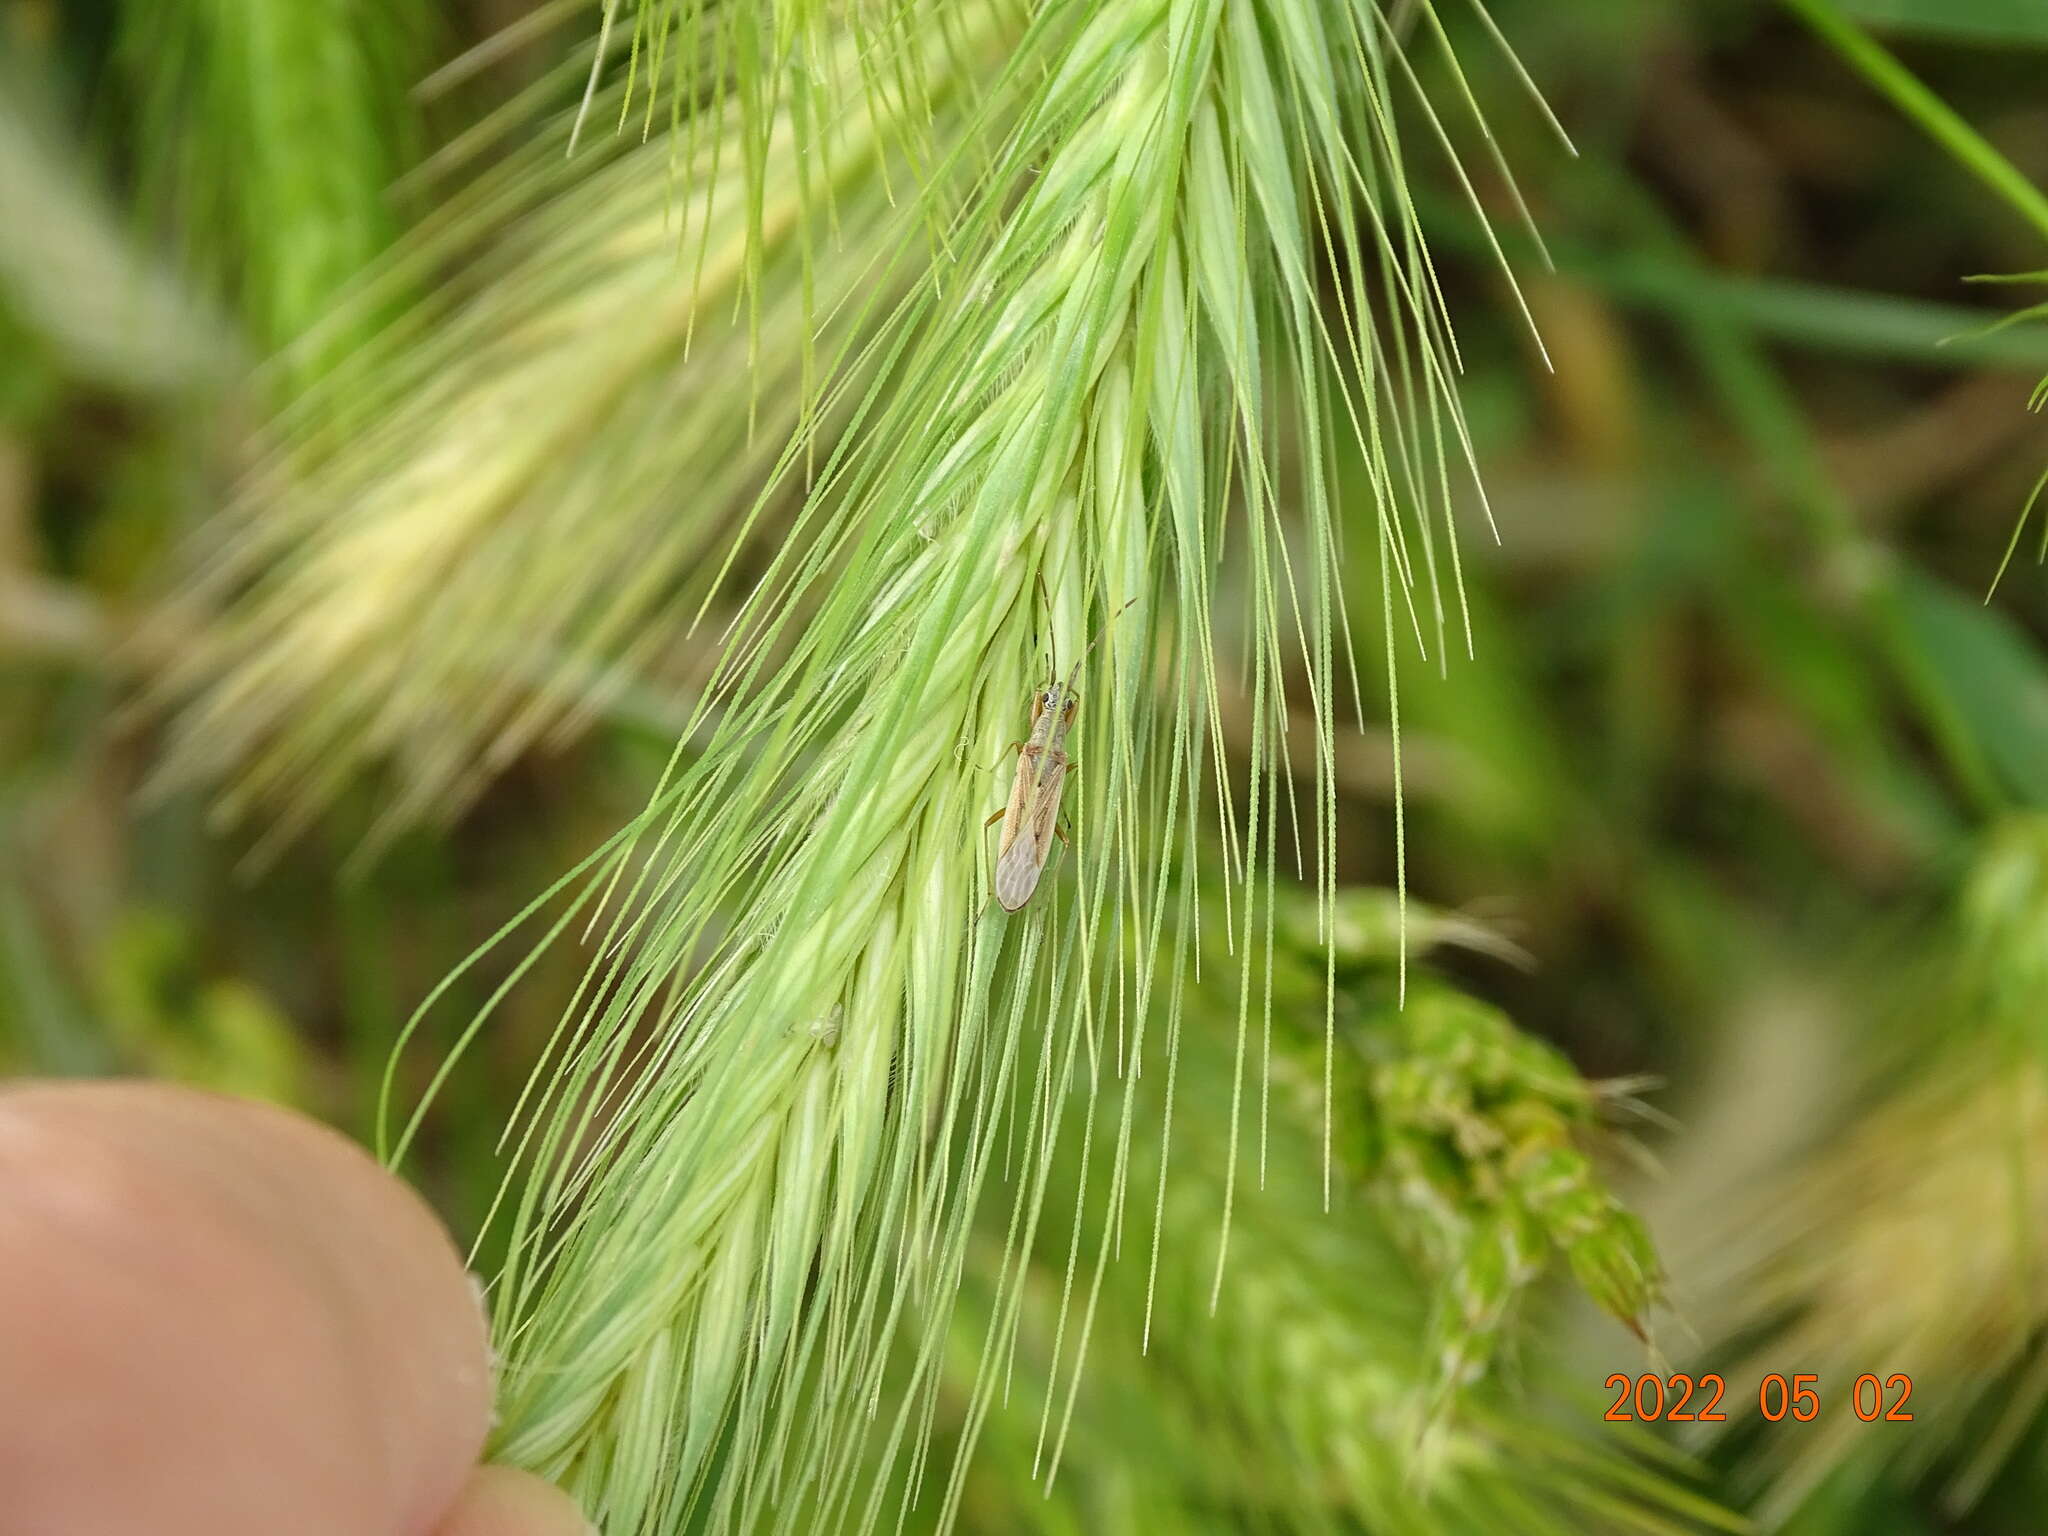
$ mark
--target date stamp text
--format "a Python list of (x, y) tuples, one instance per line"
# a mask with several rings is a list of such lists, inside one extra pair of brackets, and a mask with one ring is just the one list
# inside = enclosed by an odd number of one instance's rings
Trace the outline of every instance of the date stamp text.
[[(1682, 1373), (1668, 1375), (1615, 1373), (1606, 1379), (1605, 1389), (1618, 1394), (1603, 1417), (1609, 1422), (1726, 1423), (1726, 1379), (1711, 1372), (1696, 1377)], [(1813, 1373), (1771, 1374), (1764, 1376), (1757, 1386), (1757, 1412), (1767, 1421), (1813, 1422), (1824, 1410), (1821, 1378)], [(1855, 1377), (1847, 1393), (1849, 1408), (1863, 1422), (1912, 1422), (1913, 1416), (1908, 1406), (1913, 1389), (1910, 1377), (1900, 1372), (1883, 1377), (1866, 1372)]]

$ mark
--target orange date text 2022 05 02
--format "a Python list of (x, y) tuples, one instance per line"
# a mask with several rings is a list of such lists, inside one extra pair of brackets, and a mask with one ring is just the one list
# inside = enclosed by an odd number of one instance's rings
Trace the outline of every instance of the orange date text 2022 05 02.
[[(1720, 1374), (1629, 1375), (1617, 1372), (1606, 1379), (1605, 1388), (1618, 1394), (1603, 1417), (1610, 1422), (1725, 1423), (1729, 1415), (1722, 1406), (1727, 1384)], [(1773, 1373), (1763, 1377), (1757, 1387), (1757, 1411), (1767, 1421), (1811, 1422), (1823, 1412), (1821, 1381), (1817, 1374), (1800, 1373), (1789, 1376)], [(1884, 1377), (1866, 1372), (1855, 1377), (1849, 1393), (1850, 1409), (1863, 1422), (1909, 1422), (1914, 1418), (1908, 1407), (1912, 1391), (1911, 1377), (1899, 1372)]]

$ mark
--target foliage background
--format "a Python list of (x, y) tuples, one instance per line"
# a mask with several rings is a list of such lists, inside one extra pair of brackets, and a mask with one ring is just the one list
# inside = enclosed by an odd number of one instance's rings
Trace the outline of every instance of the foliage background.
[[(2048, 328), (1983, 331), (2017, 302), (1964, 276), (2041, 270), (2043, 235), (1876, 94), (1784, 6), (1502, 2), (1491, 7), (1579, 150), (1557, 154), (1497, 63), (1475, 69), (1556, 263), (1512, 252), (1556, 371), (1544, 371), (1448, 178), (1422, 174), (1422, 211), (1462, 333), (1465, 396), (1501, 537), (1465, 544), (1479, 656), (1409, 673), (1402, 695), (1411, 890), (1494, 923), (1531, 963), (1447, 949), (1431, 965), (1599, 1078), (1656, 1076), (1655, 1169), (1618, 1174), (1658, 1235), (1675, 1304), (1657, 1330), (1671, 1364), (1720, 1363), (1738, 1400), (1763, 1372), (1821, 1372), (1830, 1401), (1816, 1426), (1737, 1424), (1660, 1474), (1773, 1527), (1806, 1532), (2032, 1532), (2047, 1489), (2038, 1056), (2048, 971), (2048, 583), (2025, 558), (1981, 601), (2048, 452), (2028, 391), (2048, 367)], [(587, 44), (584, 15), (496, 0), (316, 5), (4, 1), (0, 108), (0, 1070), (45, 1073), (152, 1071), (287, 1100), (368, 1136), (383, 1067), (412, 1005), (524, 902), (640, 809), (673, 743), (675, 657), (650, 658), (642, 685), (609, 691), (589, 732), (520, 753), (460, 813), (355, 857), (385, 807), (366, 778), (251, 874), (252, 830), (211, 826), (206, 785), (148, 789), (166, 728), (134, 700), (181, 642), (172, 600), (181, 547), (226, 500), (275, 401), (336, 370), (430, 272), (409, 268), (325, 321), (365, 268), (458, 193), (432, 160)], [(1183, 1353), (1134, 1354), (1129, 1316), (1104, 1323), (1055, 1501), (1033, 1494), (1029, 1387), (991, 1423), (962, 1514), (969, 1528), (1105, 1530), (1136, 1517), (1198, 1528), (1505, 1529), (1498, 1514), (1347, 1504), (1347, 1468), (1304, 1477), (1305, 1449), (1357, 1430), (1343, 1361), (1369, 1380), (1426, 1308), (1434, 1280), (1388, 1249), (1373, 1206), (1259, 1205), (1264, 1256), (1212, 1324), (1199, 1293), (1178, 1302)], [(2048, 181), (2048, 25), (2030, 4), (1862, 0), (1846, 6), (2037, 185)], [(1548, 1294), (1524, 1310), (1510, 1383), (1546, 1390), (1481, 1408), (1531, 1508), (1561, 1507), (1567, 1441), (1597, 1421), (1604, 1377), (1654, 1362), (1624, 1331)], [(475, 1228), (497, 1183), (496, 1134), (577, 975), (565, 956), (530, 974), (429, 1124), (414, 1169), (458, 1229)], [(1341, 884), (1386, 885), (1393, 869), (1390, 741), (1369, 730), (1340, 740)], [(1236, 1301), (1246, 1330), (1293, 1328), (1307, 1376), (1238, 1374), (1202, 1352)], [(1913, 1369), (1922, 1419), (1864, 1430), (1845, 1411), (1851, 1377)], [(510, 42), (458, 78), (429, 72), (508, 25)], [(1372, 566), (1345, 573), (1357, 613), (1377, 602)], [(1354, 1311), (1365, 1289), (1392, 1309), (1376, 1323)], [(1331, 1420), (1299, 1417), (1319, 1381)]]

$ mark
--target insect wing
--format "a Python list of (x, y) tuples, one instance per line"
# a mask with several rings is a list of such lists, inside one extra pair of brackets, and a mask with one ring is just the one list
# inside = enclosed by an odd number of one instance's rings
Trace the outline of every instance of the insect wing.
[[(1017, 819), (1020, 825), (1013, 834), (1006, 817), (1005, 835), (1009, 840), (998, 861), (994, 876), (994, 894), (1005, 910), (1014, 912), (1022, 907), (1034, 893), (1049, 856), (1067, 767), (1062, 756), (1045, 765), (1043, 776), (1029, 782), (1029, 799)], [(1013, 798), (1013, 812), (1018, 808)]]
[(1032, 745), (1027, 745), (1021, 749), (1007, 805), (1003, 816), (998, 848), (999, 856), (1007, 854), (1027, 828), (1037, 775), (1038, 761), (1042, 749)]

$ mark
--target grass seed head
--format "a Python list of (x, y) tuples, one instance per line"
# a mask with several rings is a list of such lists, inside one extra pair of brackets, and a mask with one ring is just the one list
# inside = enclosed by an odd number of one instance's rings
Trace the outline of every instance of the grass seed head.
[[(985, 13), (1004, 47), (947, 132), (972, 170), (910, 203), (910, 222), (939, 232), (933, 271), (883, 316), (787, 538), (734, 601), (731, 639), (712, 663), (694, 738), (650, 806), (561, 893), (592, 954), (589, 981), (540, 1070), (515, 1133), (508, 1267), (497, 1292), (505, 1409), (496, 1453), (563, 1481), (612, 1535), (869, 1524), (924, 1473), (925, 1434), (977, 1208), (1004, 1188), (1008, 1255), (959, 1453), (996, 1395), (1055, 1160), (1097, 1097), (1126, 1106), (1099, 1157), (1123, 1211), (1137, 1082), (1172, 1075), (1184, 959), (1219, 890), (1241, 955), (1273, 906), (1279, 846), (1277, 755), (1289, 672), (1306, 680), (1315, 723), (1313, 868), (1331, 900), (1329, 738), (1342, 665), (1329, 431), (1345, 422), (1369, 455), (1390, 667), (1415, 544), (1449, 514), (1453, 466), (1465, 460), (1446, 320), (1405, 187), (1389, 102), (1407, 84), (1376, 4), (1159, 0), (1113, 7), (1056, 0), (1024, 15)], [(1015, 918), (992, 912), (976, 827), (1001, 790), (976, 768), (1020, 732), (1032, 687), (1132, 602), (1081, 668), (1071, 863)], [(1256, 715), (1249, 789), (1235, 789), (1216, 719), (1218, 657), (1241, 650)], [(781, 118), (756, 113), (739, 52), (729, 148), (776, 146)], [(1082, 1344), (1122, 1216), (1068, 1270), (1097, 1277), (1066, 1292)], [(1268, 435), (1283, 413), (1299, 442), (1300, 483), (1285, 483)], [(905, 38), (950, 36), (956, 20), (920, 3), (902, 16)], [(1225, 549), (1244, 597), (1225, 634), (1216, 604)], [(1225, 829), (1219, 870), (1202, 871), (1197, 816)], [(1342, 272), (1351, 303), (1332, 321), (1320, 287), (1326, 263)], [(742, 275), (769, 249), (756, 230), (733, 234)], [(1240, 1113), (1232, 1100), (1223, 1205), (1231, 1205)], [(1392, 463), (1434, 467), (1405, 495)], [(835, 1043), (808, 1027), (839, 1010)], [(940, 1508), (957, 1510), (957, 1463)]]

